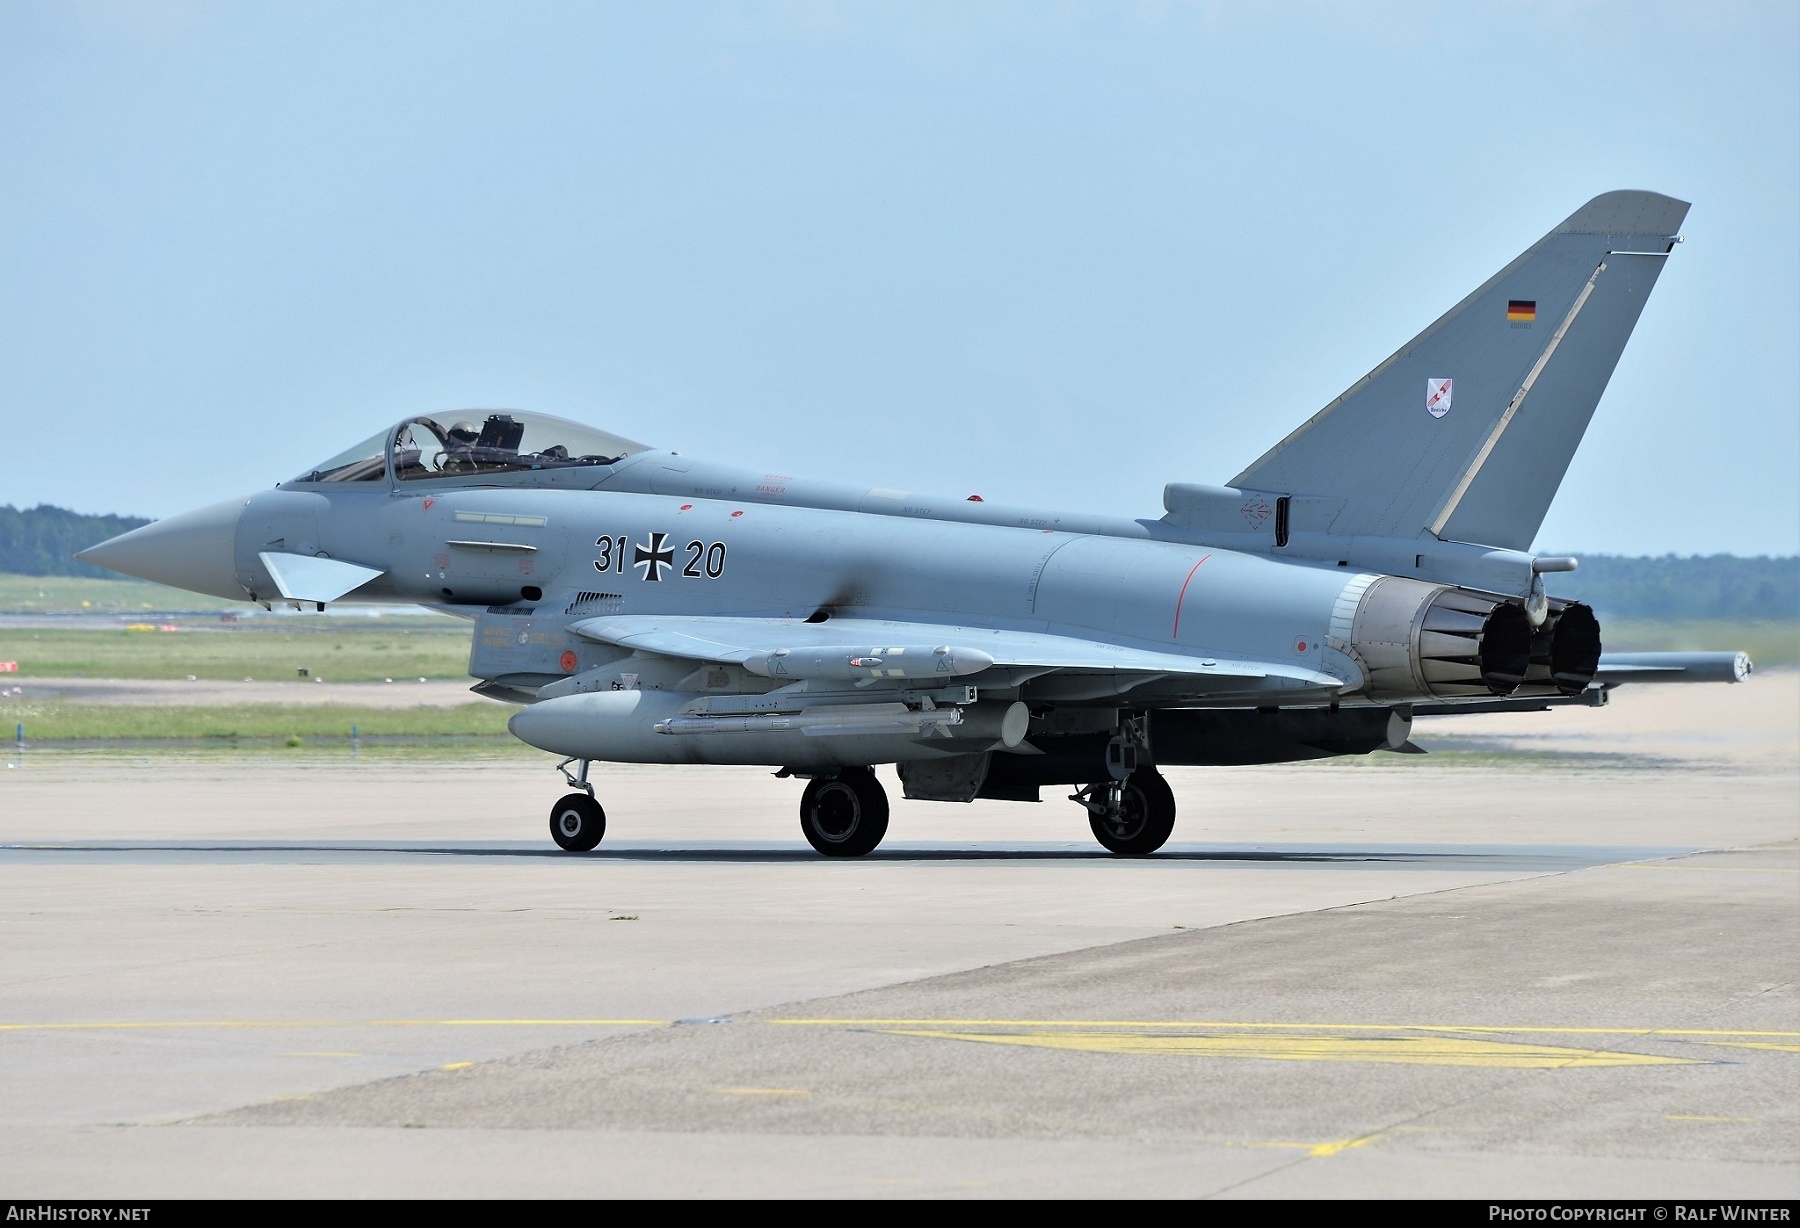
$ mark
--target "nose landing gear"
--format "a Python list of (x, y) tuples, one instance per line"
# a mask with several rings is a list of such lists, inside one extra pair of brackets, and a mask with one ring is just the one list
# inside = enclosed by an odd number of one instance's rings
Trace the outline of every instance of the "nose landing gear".
[(596, 847), (604, 836), (606, 823), (605, 812), (593, 795), (593, 789), (587, 778), (589, 761), (582, 759), (578, 773), (570, 774), (567, 765), (574, 760), (566, 760), (558, 766), (570, 784), (584, 791), (573, 792), (560, 799), (551, 810), (549, 826), (552, 837), (559, 847), (568, 852), (586, 852)]
[(1156, 852), (1171, 836), (1176, 813), (1175, 797), (1165, 778), (1151, 766), (1136, 767), (1124, 780), (1111, 780), (1088, 785), (1070, 797), (1088, 810), (1091, 830), (1096, 840), (1111, 852), (1123, 855), (1143, 855)]

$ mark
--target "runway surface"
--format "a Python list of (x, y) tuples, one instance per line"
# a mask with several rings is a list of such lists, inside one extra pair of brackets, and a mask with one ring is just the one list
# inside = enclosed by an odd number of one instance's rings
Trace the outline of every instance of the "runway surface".
[(1709, 736), (1689, 758), (1401, 761), (1170, 773), (1183, 813), (1165, 856), (1114, 860), (1092, 845), (1077, 807), (896, 803), (890, 842), (864, 862), (827, 862), (804, 848), (793, 812), (798, 787), (754, 770), (607, 769), (601, 780), (612, 829), (595, 855), (554, 853), (543, 829), (558, 784), (547, 763), (32, 755), (0, 776), (0, 1190), (5, 1197), (703, 1195), (1800, 1197), (1800, 772), (1791, 756)]

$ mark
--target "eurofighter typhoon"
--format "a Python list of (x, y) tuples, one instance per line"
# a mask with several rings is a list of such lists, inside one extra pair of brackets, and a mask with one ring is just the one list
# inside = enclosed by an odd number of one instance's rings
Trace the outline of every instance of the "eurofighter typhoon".
[(566, 851), (594, 849), (606, 826), (588, 774), (591, 762), (766, 765), (803, 781), (801, 830), (822, 855), (864, 856), (885, 836), (890, 807), (874, 766), (893, 763), (908, 799), (1037, 801), (1043, 788), (1072, 789), (1098, 842), (1117, 854), (1151, 854), (1170, 837), (1177, 806), (1161, 766), (1261, 764), (1413, 748), (1409, 729), (1420, 716), (1605, 703), (1610, 686), (1633, 681), (1742, 681), (1750, 667), (1742, 653), (1605, 655), (1595, 613), (1545, 588), (1577, 560), (1532, 554), (1532, 542), (1689, 208), (1654, 192), (1617, 191), (1592, 200), (1223, 486), (1169, 484), (1159, 519), (1059, 513), (763, 474), (669, 452), (554, 417), (520, 411), (464, 410), (409, 418), (270, 490), (158, 521), (78, 555), (116, 571), (215, 596), (324, 609), (328, 602), (422, 603), (472, 621), (475, 692), (521, 706), (508, 725), (521, 741), (558, 755), (572, 791), (551, 809), (551, 836)]

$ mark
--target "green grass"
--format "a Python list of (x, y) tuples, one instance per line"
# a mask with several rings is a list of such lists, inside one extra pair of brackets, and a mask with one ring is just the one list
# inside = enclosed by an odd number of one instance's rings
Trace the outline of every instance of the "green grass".
[(379, 681), (388, 678), (460, 679), (467, 677), (470, 624), (450, 618), (404, 620), (352, 618), (334, 619), (327, 615), (231, 624), (184, 625), (180, 632), (44, 627), (0, 628), (0, 661), (17, 661), (17, 678), (73, 677), (143, 679), (282, 680), (296, 679), (301, 668), (330, 682)]
[(1800, 621), (1748, 620), (1701, 620), (1681, 622), (1658, 622), (1614, 620), (1602, 622), (1602, 639), (1606, 652), (1734, 650), (1747, 650), (1757, 667), (1791, 667), (1800, 664)]
[[(301, 668), (330, 681), (378, 681), (389, 677), (465, 678), (471, 627), (460, 619), (431, 614), (382, 617), (317, 615), (268, 616), (247, 603), (222, 600), (137, 580), (26, 576), (0, 573), (0, 614), (67, 614), (110, 615), (103, 626), (0, 627), (0, 661), (16, 661), (19, 677), (101, 677), (125, 679), (293, 679)], [(179, 625), (180, 632), (123, 629), (135, 614), (146, 616), (170, 611), (190, 612), (178, 617), (146, 617), (141, 626)], [(225, 622), (215, 614), (242, 613), (243, 622)]]
[(0, 613), (126, 613), (147, 611), (242, 610), (252, 608), (247, 602), (220, 599), (134, 579), (97, 579), (60, 576), (27, 576), (0, 572)]
[(212, 763), (273, 762), (294, 763), (401, 762), (466, 764), (478, 760), (536, 760), (553, 762), (548, 755), (508, 736), (465, 736), (376, 738), (367, 736), (355, 743), (344, 737), (301, 738), (296, 747), (279, 738), (188, 739), (184, 740), (90, 739), (28, 742), (22, 755), (14, 749), (10, 739), (0, 744), (0, 761), (12, 765), (28, 765), (84, 759), (99, 765), (180, 761)]
[(253, 739), (297, 740), (303, 746), (307, 739), (347, 739), (355, 726), (360, 737), (375, 739), (507, 738), (506, 721), (516, 708), (491, 702), (405, 709), (371, 708), (352, 705), (237, 705), (221, 707), (165, 707), (76, 704), (15, 698), (0, 700), (0, 720), (6, 741), (12, 738), (15, 724), (23, 723), (27, 742), (118, 739), (177, 741)]

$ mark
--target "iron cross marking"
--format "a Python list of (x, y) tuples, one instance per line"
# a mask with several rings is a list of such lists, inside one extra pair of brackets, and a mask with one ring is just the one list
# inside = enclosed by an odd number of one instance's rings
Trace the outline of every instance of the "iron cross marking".
[(667, 533), (654, 532), (649, 534), (648, 545), (634, 544), (633, 566), (643, 569), (641, 579), (658, 583), (662, 578), (662, 569), (673, 567), (674, 549), (666, 545)]

